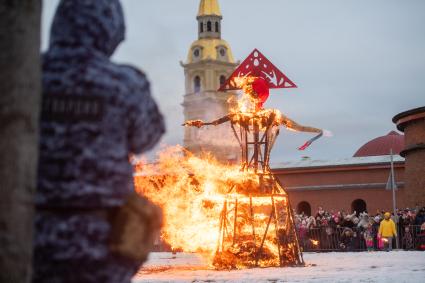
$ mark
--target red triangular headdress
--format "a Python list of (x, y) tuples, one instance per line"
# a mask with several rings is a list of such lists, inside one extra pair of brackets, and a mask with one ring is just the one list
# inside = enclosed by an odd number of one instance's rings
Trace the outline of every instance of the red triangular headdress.
[(218, 90), (219, 91), (233, 90), (240, 89), (234, 79), (248, 76), (261, 77), (267, 81), (269, 88), (296, 88), (297, 86), (284, 74), (276, 67), (260, 52), (255, 48), (251, 53), (238, 67)]

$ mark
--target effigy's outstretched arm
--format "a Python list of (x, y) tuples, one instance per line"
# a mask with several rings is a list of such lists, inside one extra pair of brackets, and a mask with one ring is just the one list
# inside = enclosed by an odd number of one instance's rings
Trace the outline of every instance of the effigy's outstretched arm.
[(206, 125), (217, 125), (230, 121), (230, 115), (226, 115), (226, 116), (220, 118), (212, 121), (210, 122), (205, 122), (201, 120), (191, 120), (187, 121), (183, 124), (181, 125), (186, 126), (194, 126), (199, 128)]
[(301, 125), (296, 122), (293, 120), (282, 114), (281, 117), (281, 124), (288, 128), (288, 129), (301, 132), (321, 133), (323, 132), (322, 130), (317, 128), (306, 126)]
[(313, 142), (319, 138), (324, 135), (326, 136), (330, 136), (333, 134), (329, 131), (320, 129), (312, 127), (300, 125), (291, 119), (282, 114), (281, 119), (281, 124), (287, 127), (288, 129), (296, 131), (305, 132), (317, 133), (319, 134), (315, 136), (298, 148), (299, 150), (303, 150), (310, 146), (312, 142)]

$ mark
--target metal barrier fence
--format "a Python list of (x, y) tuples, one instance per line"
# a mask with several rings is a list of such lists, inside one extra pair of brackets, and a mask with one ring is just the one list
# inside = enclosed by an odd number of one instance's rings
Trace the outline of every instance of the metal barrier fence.
[[(354, 232), (348, 246), (345, 239), (345, 247), (340, 246), (344, 241), (342, 235), (345, 228), (343, 227), (336, 228), (326, 227), (318, 227), (320, 228), (304, 229), (297, 229), (300, 245), (303, 251), (310, 252), (350, 251), (363, 251), (367, 250), (363, 228), (350, 228)], [(421, 231), (419, 225), (409, 225), (409, 226), (398, 226), (398, 235), (397, 239), (393, 239), (393, 248), (397, 247), (395, 241), (398, 240), (400, 249), (420, 249), (425, 250), (425, 231)], [(158, 235), (156, 242), (152, 251), (163, 252), (172, 250), (170, 245), (162, 241)], [(378, 250), (378, 241), (376, 237), (378, 227), (374, 227), (373, 248), (374, 250)], [(409, 243), (407, 234), (410, 234), (411, 245)], [(408, 228), (408, 231), (404, 231), (406, 227)]]
[[(345, 251), (363, 251), (367, 250), (364, 234), (365, 230), (362, 228), (351, 228), (352, 232), (349, 236), (344, 236), (344, 227), (333, 228), (329, 227), (317, 227), (319, 228), (305, 229), (297, 229), (300, 245), (304, 251), (310, 252)], [(403, 227), (398, 227), (398, 237), (393, 239), (393, 248), (397, 247), (395, 241), (399, 241), (399, 249), (423, 249), (425, 246), (425, 231), (421, 231), (419, 226), (410, 225)], [(375, 227), (372, 234), (373, 238), (373, 250), (379, 250), (378, 246), (377, 231), (379, 227)], [(405, 229), (407, 226), (407, 232)]]

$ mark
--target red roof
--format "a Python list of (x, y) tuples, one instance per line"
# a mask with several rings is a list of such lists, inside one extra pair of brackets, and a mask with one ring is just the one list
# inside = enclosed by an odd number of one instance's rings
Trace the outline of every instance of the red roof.
[(377, 156), (385, 155), (389, 155), (392, 148), (393, 154), (399, 154), (404, 148), (404, 136), (392, 130), (391, 132), (384, 136), (379, 137), (372, 140), (368, 142), (361, 147), (356, 152), (353, 157)]

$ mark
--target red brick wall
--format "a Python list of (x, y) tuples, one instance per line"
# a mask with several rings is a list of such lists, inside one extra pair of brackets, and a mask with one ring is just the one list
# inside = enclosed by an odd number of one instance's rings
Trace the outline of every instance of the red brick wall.
[[(382, 183), (387, 183), (390, 168), (388, 163), (387, 165), (379, 165), (331, 167), (316, 169), (311, 168), (275, 170), (276, 175), (282, 183), (284, 187), (288, 187), (288, 191), (292, 206), (295, 210), (300, 202), (305, 201), (309, 203), (311, 207), (312, 213), (316, 212), (318, 206), (322, 206), (326, 210), (344, 210), (351, 213), (352, 202), (357, 199), (363, 199), (366, 203), (368, 211), (374, 213), (377, 209), (381, 210), (392, 211), (392, 192), (385, 190), (385, 184), (380, 188), (331, 189), (309, 190), (297, 190), (291, 191), (289, 187), (332, 185), (355, 184)], [(405, 189), (400, 187), (396, 193), (397, 203), (397, 207), (404, 208), (409, 204), (406, 202)], [(395, 167), (395, 176), (396, 182), (404, 182), (404, 163), (397, 163)]]
[(407, 154), (406, 159), (406, 196), (407, 200), (410, 205), (425, 206), (425, 150), (412, 152)]
[[(368, 212), (374, 213), (378, 210), (392, 211), (392, 192), (382, 189), (347, 189), (343, 190), (331, 190), (309, 191), (289, 191), (289, 195), (292, 206), (295, 210), (300, 202), (305, 201), (310, 204), (312, 212), (314, 215), (320, 205), (327, 211), (335, 210), (333, 211), (344, 210), (347, 212), (352, 212), (352, 202), (357, 199), (363, 199), (366, 203)], [(405, 189), (399, 189), (396, 193), (396, 197), (398, 201), (399, 207), (406, 207), (403, 206), (405, 195)]]
[(406, 124), (404, 129), (405, 137), (405, 146), (407, 147), (414, 144), (423, 143), (425, 142), (425, 119), (421, 119), (423, 120), (415, 120)]
[[(412, 205), (425, 206), (425, 149), (411, 151), (406, 153), (406, 195), (408, 202), (412, 204)], [(406, 123), (404, 130), (405, 134), (405, 143), (406, 149), (415, 144), (425, 143), (425, 119), (419, 119), (421, 120), (416, 120)]]

